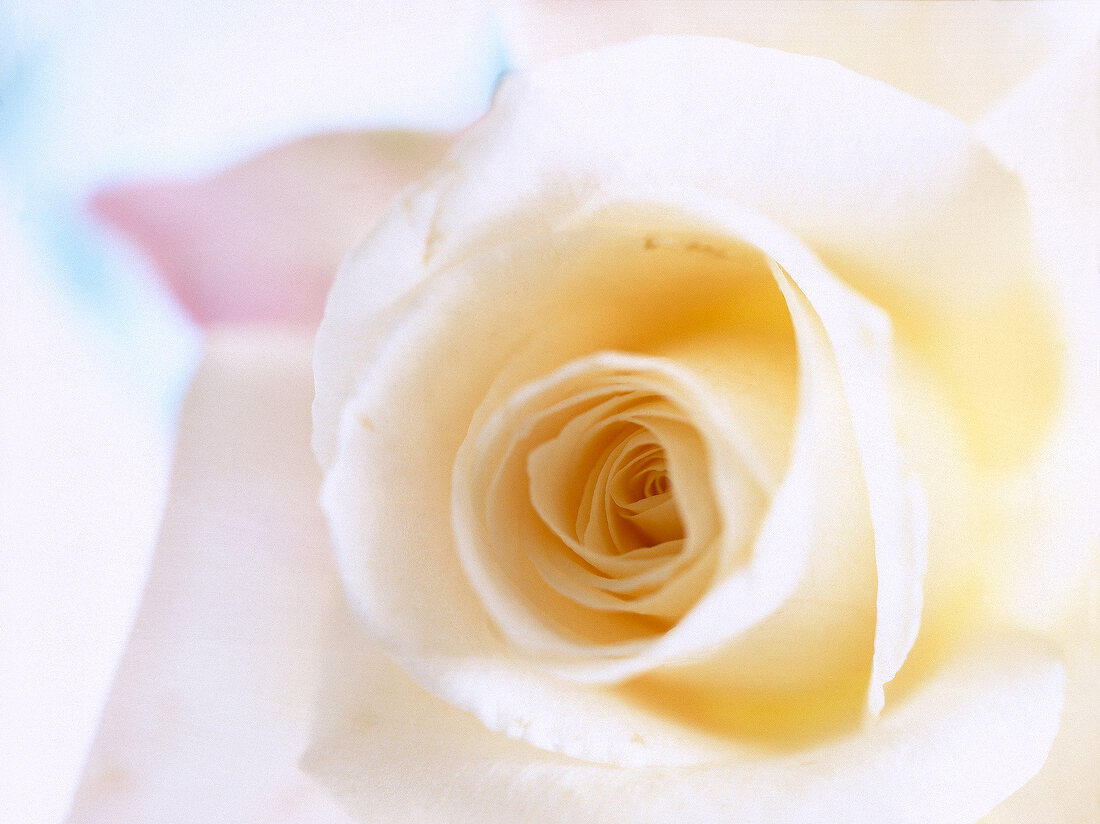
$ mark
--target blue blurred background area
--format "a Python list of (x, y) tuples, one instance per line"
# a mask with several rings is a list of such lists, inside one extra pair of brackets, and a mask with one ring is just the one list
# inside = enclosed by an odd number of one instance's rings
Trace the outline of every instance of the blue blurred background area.
[(498, 79), (508, 65), (495, 6), (478, 1), (443, 6), (413, 2), (291, 4), (255, 2), (152, 4), (129, 0), (104, 3), (43, 1), (0, 5), (0, 165), (7, 208), (17, 210), (19, 227), (58, 296), (75, 304), (83, 321), (95, 327), (109, 359), (126, 372), (141, 402), (153, 404), (169, 426), (197, 354), (197, 334), (150, 272), (150, 262), (89, 216), (87, 203), (96, 192), (141, 181), (195, 178), (216, 173), (270, 147), (327, 131), (397, 129), (443, 131), (458, 130), (483, 113)]

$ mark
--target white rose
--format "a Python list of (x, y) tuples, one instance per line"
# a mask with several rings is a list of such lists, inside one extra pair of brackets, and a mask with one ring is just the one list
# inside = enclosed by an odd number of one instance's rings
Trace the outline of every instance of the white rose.
[[(1097, 821), (1099, 630), (1095, 599), (1096, 352), (1095, 165), (1095, 14), (1087, 4), (572, 3), (544, 0), (504, 7), (503, 36), (512, 66), (651, 31), (704, 32), (834, 60), (960, 116), (1023, 180), (1040, 259), (1035, 306), (1047, 304), (1058, 392), (1030, 409), (998, 377), (1041, 366), (1011, 327), (999, 327), (1017, 351), (979, 337), (997, 329), (981, 296), (958, 308), (970, 336), (949, 327), (934, 329), (942, 367), (962, 366), (968, 344), (985, 343), (990, 367), (955, 379), (952, 394), (972, 383), (1007, 428), (986, 430), (988, 409), (973, 408), (967, 435), (956, 438), (957, 398), (939, 413), (932, 396), (944, 377), (893, 388), (923, 402), (892, 412), (902, 460), (928, 495), (931, 547), (919, 636), (896, 678), (884, 684), (885, 709), (857, 730), (850, 722), (870, 693), (876, 613), (850, 643), (795, 673), (780, 663), (757, 675), (821, 685), (848, 653), (862, 668), (813, 719), (761, 689), (759, 702), (725, 686), (724, 743), (699, 731), (713, 701), (686, 702), (681, 668), (662, 708), (680, 712), (663, 726), (651, 707), (593, 705), (591, 744), (643, 722), (665, 733), (652, 760), (681, 766), (617, 767), (557, 755), (502, 734), (421, 688), (345, 612), (317, 494), (320, 478), (309, 445), (310, 337), (228, 329), (243, 316), (274, 323), (310, 316), (309, 275), (324, 270), (351, 226), (373, 217), (373, 203), (408, 172), (362, 135), (326, 135), (287, 146), (200, 185), (107, 193), (123, 209), (113, 219), (169, 267), (165, 273), (212, 296), (203, 362), (184, 406), (169, 500), (148, 587), (120, 665), (56, 643), (71, 631), (15, 633), (46, 656), (15, 674), (38, 699), (29, 713), (17, 697), (8, 714), (37, 744), (13, 763), (19, 795), (3, 799), (17, 818), (54, 821), (44, 810), (66, 804), (93, 723), (98, 725), (69, 821), (335, 821), (368, 820), (682, 820), (685, 809), (744, 820), (970, 820), (1018, 786), (982, 823), (1043, 821), (1088, 824)], [(426, 48), (446, 63), (472, 32), (426, 6), (413, 38), (364, 20), (358, 5), (329, 4), (277, 23), (210, 7), (181, 27), (160, 8), (76, 10), (88, 25), (63, 27), (102, 61), (74, 61), (54, 78), (55, 104), (39, 106), (59, 132), (32, 131), (41, 173), (77, 184), (105, 168), (164, 174), (226, 165), (247, 150), (330, 128), (374, 128), (389, 104), (462, 109), (500, 63), (489, 59), (455, 68), (438, 76), (417, 59), (396, 63), (441, 94), (394, 95), (393, 55)], [(78, 621), (83, 636), (107, 638), (123, 598), (97, 555), (66, 554), (67, 589), (46, 569), (60, 598), (22, 599), (36, 628), (87, 603), (98, 607)], [(949, 470), (960, 445), (997, 431), (1007, 460)], [(908, 306), (889, 306), (894, 327), (893, 365), (903, 382), (915, 367), (903, 328)], [(323, 43), (327, 59), (300, 73), (284, 60), (255, 60), (308, 42)], [(73, 694), (95, 695), (114, 671), (107, 707), (75, 723)], [(229, 85), (211, 108), (208, 81), (227, 65), (248, 82)], [(179, 107), (150, 106), (168, 89), (202, 129), (179, 129)], [(936, 551), (956, 522), (968, 542), (956, 555)], [(877, 579), (845, 590), (877, 612)], [(1050, 687), (1060, 665), (1067, 676), (1060, 723)], [(835, 635), (846, 614), (835, 608), (819, 633)], [(72, 470), (71, 440), (49, 444)], [(68, 139), (75, 123), (93, 137), (77, 146)], [(497, 25), (490, 19), (474, 39), (487, 45)], [(404, 17), (408, 3), (369, 14)], [(529, 702), (526, 714), (546, 718), (546, 704)], [(1046, 761), (1041, 739), (1059, 725)], [(314, 687), (323, 672), (326, 688), (318, 705)], [(443, 31), (442, 50), (422, 43)], [(49, 485), (40, 463), (31, 476)]]
[(562, 821), (978, 821), (1042, 767), (1063, 717), (1064, 652), (1038, 632), (1069, 620), (1049, 603), (1020, 608), (1019, 547), (1055, 534), (1077, 538), (1066, 563), (1079, 569), (1089, 557), (1083, 530), (1056, 533), (1050, 512), (1015, 510), (1041, 479), (1075, 379), (1048, 250), (1035, 247), (1026, 190), (961, 121), (928, 104), (821, 60), (705, 38), (649, 39), (573, 57), (506, 81), (489, 116), (463, 139), (437, 173), (404, 196), (338, 275), (316, 343), (315, 447), (326, 473), (323, 499), (349, 600), (371, 635), (434, 699), (415, 689), (366, 721), (354, 694), (393, 693), (394, 673), (375, 661), (359, 679), (335, 675), (310, 765), (359, 816)]

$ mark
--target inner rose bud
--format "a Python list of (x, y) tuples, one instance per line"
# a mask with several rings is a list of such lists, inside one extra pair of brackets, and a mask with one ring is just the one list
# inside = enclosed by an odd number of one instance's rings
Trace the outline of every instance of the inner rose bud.
[[(574, 362), (517, 390), (460, 452), (455, 478), (456, 535), (464, 567), (501, 630), (522, 648), (540, 653), (587, 656), (630, 655), (642, 641), (662, 635), (706, 593), (716, 571), (736, 561), (759, 524), (766, 502), (764, 491), (742, 463), (710, 443), (696, 423), (703, 401), (683, 376), (660, 358), (604, 353)], [(720, 473), (720, 503), (711, 475)]]
[[(785, 736), (784, 720), (836, 705), (846, 722), (882, 708), (882, 687), (905, 658), (919, 615), (919, 559), (907, 488), (891, 444), (886, 390), (889, 326), (881, 312), (838, 282), (799, 241), (762, 216), (695, 193), (668, 193), (659, 200), (596, 201), (550, 228), (502, 234), (478, 253), (452, 252), (379, 335), (340, 417), (340, 447), (326, 481), (325, 502), (352, 603), (375, 634), (422, 684), (493, 728), (580, 758), (609, 763), (705, 763), (745, 725), (705, 716), (671, 716), (668, 685), (680, 704), (714, 705), (708, 689), (725, 696), (784, 695), (765, 715), (763, 736)], [(685, 744), (686, 725), (701, 732)]]

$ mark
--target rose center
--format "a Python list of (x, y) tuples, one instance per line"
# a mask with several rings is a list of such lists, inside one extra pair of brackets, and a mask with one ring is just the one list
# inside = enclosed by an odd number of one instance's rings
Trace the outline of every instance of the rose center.
[(629, 552), (639, 547), (684, 539), (684, 531), (674, 496), (663, 453), (658, 445), (642, 455), (636, 456), (628, 463), (614, 469), (608, 492), (613, 509), (609, 514), (621, 529), (631, 530), (637, 540), (635, 546), (626, 546), (623, 551)]
[(543, 522), (570, 553), (554, 552), (554, 543), (529, 545), (529, 557), (549, 585), (566, 597), (596, 609), (630, 609), (635, 601), (654, 595), (676, 573), (686, 544), (686, 531), (677, 500), (670, 487), (667, 450), (683, 449), (682, 442), (692, 435), (679, 412), (665, 399), (645, 392), (606, 387), (607, 396), (578, 400), (579, 409), (557, 434), (531, 449), (527, 461), (531, 504)]
[[(700, 431), (699, 420), (708, 420), (697, 391), (688, 387), (684, 376), (659, 359), (604, 352), (573, 363), (520, 389), (479, 427), (467, 443), (456, 473), (455, 535), (466, 570), (499, 628), (530, 653), (571, 657), (626, 656), (670, 630), (705, 593), (718, 566), (732, 562), (718, 549), (718, 535), (735, 533), (739, 526), (720, 517), (715, 501), (713, 440)], [(733, 499), (756, 499), (734, 492)], [(738, 474), (723, 472), (723, 481)]]

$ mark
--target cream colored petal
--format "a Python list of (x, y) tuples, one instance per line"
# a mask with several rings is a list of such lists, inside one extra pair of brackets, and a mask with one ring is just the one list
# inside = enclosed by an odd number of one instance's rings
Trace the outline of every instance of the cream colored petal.
[(1099, 99), (1097, 27), (1081, 30), (1082, 40), (1020, 86), (977, 126), (977, 131), (1007, 164), (1019, 172), (1032, 201), (1036, 239), (1044, 274), (1052, 285), (1058, 334), (1054, 344), (1063, 378), (1053, 421), (1033, 461), (1014, 473), (1003, 473), (994, 496), (1010, 542), (1003, 548), (1006, 579), (999, 606), (1018, 620), (1046, 629), (1057, 628), (1085, 597), (1100, 543), (1100, 500), (1094, 492), (1100, 474), (1100, 446), (1095, 435), (1100, 413), (1100, 387), (1095, 364), (1100, 346), (1100, 299), (1097, 219), (1098, 165), (1100, 158), (1097, 140)]
[(1063, 53), (1003, 101), (977, 126), (979, 132), (1008, 164), (1018, 170), (1035, 205), (1037, 243), (1051, 279), (1058, 286), (1058, 312), (1065, 329), (1066, 389), (1055, 431), (1034, 469), (1001, 491), (998, 514), (1015, 540), (1005, 548), (997, 609), (1059, 638), (1066, 645), (1067, 701), (1063, 722), (1048, 760), (1037, 776), (988, 816), (988, 824), (1022, 824), (1054, 814), (1069, 824), (1086, 824), (1100, 819), (1100, 751), (1095, 744), (1100, 738), (1100, 600), (1096, 596), (1100, 573), (1100, 517), (1097, 512), (1096, 479), (1100, 477), (1100, 450), (1095, 435), (1100, 412), (1100, 387), (1095, 374), (1100, 296), (1096, 281), (1097, 263), (1096, 225), (1098, 93), (1096, 27), (1082, 27), (1080, 45)]
[[(715, 570), (730, 570), (743, 559), (758, 528), (765, 501), (728, 442), (728, 424), (712, 387), (699, 381), (684, 364), (620, 353), (603, 352), (572, 362), (550, 375), (525, 386), (480, 430), (474, 428), (457, 455), (454, 480), (454, 521), (458, 548), (468, 575), (505, 636), (521, 638), (537, 669), (555, 664), (545, 656), (566, 654), (560, 665), (580, 678), (617, 679), (651, 665), (634, 644), (619, 650), (591, 650), (604, 660), (578, 666), (569, 659), (585, 651), (565, 644), (529, 609), (539, 583), (524, 575), (525, 548), (539, 539), (534, 517), (523, 515), (532, 509), (524, 469), (538, 464), (539, 449), (528, 463), (502, 451), (502, 436), (537, 412), (541, 403), (553, 404), (560, 393), (568, 397), (577, 382), (619, 381), (634, 388), (640, 396), (664, 394), (666, 400), (622, 409), (640, 421), (646, 414), (653, 436), (666, 444), (667, 455), (684, 504), (686, 539), (681, 557), (671, 559), (673, 580), (651, 598), (643, 599), (644, 614), (665, 595), (687, 606), (701, 598)], [(684, 642), (697, 648), (720, 642), (736, 626), (733, 622), (704, 636), (688, 634), (677, 644), (664, 644), (664, 656), (685, 654)], [(602, 613), (594, 615), (590, 632), (607, 627), (617, 619)], [(555, 618), (568, 604), (539, 603), (546, 618)], [(545, 529), (546, 544), (539, 553), (546, 559), (554, 557), (555, 538)], [(494, 474), (494, 484), (483, 492), (482, 475)], [(671, 614), (667, 605), (656, 614), (677, 619), (684, 610)], [(550, 572), (546, 564), (533, 563), (544, 576)], [(552, 585), (562, 590), (559, 573)], [(730, 608), (744, 610), (744, 601)]]
[(797, 235), (829, 263), (843, 264), (845, 278), (859, 278), (859, 287), (901, 292), (932, 306), (986, 301), (1009, 283), (1030, 277), (1026, 205), (1019, 185), (971, 136), (965, 124), (941, 110), (829, 62), (713, 38), (648, 38), (561, 60), (505, 80), (486, 119), (459, 144), (452, 159), (465, 173), (452, 183), (435, 217), (425, 258), (446, 260), (493, 241), (522, 221), (533, 231), (552, 225), (579, 200), (660, 180), (732, 198), (765, 214)]
[(313, 744), (304, 761), (306, 768), (332, 789), (350, 812), (365, 821), (452, 822), (510, 821), (600, 824), (604, 822), (697, 822), (736, 821), (742, 824), (773, 824), (778, 821), (842, 821), (854, 824), (971, 824), (1034, 774), (1043, 761), (1056, 731), (1062, 698), (1062, 669), (1043, 652), (1028, 645), (993, 642), (965, 651), (899, 706), (887, 709), (878, 725), (854, 737), (787, 757), (757, 753), (731, 754), (725, 761), (690, 767), (621, 769), (571, 760), (488, 731), (476, 720), (424, 692), (351, 626), (351, 619), (333, 641), (334, 659), (321, 704), (323, 711)]
[(357, 275), (338, 275), (328, 295), (327, 305), (334, 308), (326, 313), (316, 337), (314, 363), (316, 390), (313, 406), (313, 445), (322, 467), (327, 469), (335, 457), (341, 408), (353, 393), (365, 354), (378, 344), (381, 334), (398, 316), (412, 289), (427, 276), (421, 265), (421, 257), (431, 219), (438, 200), (437, 184), (442, 174), (438, 172), (406, 190), (359, 246), (350, 253), (342, 273), (353, 267)]
[[(874, 661), (868, 700), (871, 712), (880, 712), (884, 701), (882, 686), (894, 677), (912, 646), (919, 629), (927, 548), (927, 515), (921, 490), (899, 449), (892, 420), (890, 323), (883, 313), (837, 280), (800, 242), (764, 218), (709, 199), (704, 195), (659, 187), (657, 195), (640, 190), (619, 195), (622, 200), (596, 198), (583, 210), (581, 221), (636, 222), (661, 215), (668, 225), (694, 226), (696, 232), (711, 231), (737, 237), (764, 251), (791, 310), (806, 375), (818, 379), (835, 367), (851, 425), (862, 475), (838, 485), (855, 489), (865, 482), (873, 530), (877, 578), (877, 608)], [(835, 422), (815, 439), (838, 437), (840, 430)]]
[(1073, 36), (1096, 14), (1090, 3), (984, 3), (958, 2), (912, 3), (810, 0), (782, 3), (753, 0), (730, 3), (725, 0), (643, 0), (608, 3), (588, 3), (575, 0), (523, 0), (505, 7), (504, 23), (514, 61), (523, 65), (648, 34), (690, 34), (720, 36), (791, 52), (827, 58), (969, 119), (980, 114)]
[(308, 339), (273, 335), (215, 333), (184, 407), (169, 501), (151, 576), (130, 642), (117, 674), (69, 821), (73, 824), (224, 821), (334, 824), (348, 820), (327, 794), (297, 768), (298, 758), (306, 743), (331, 613), (341, 596), (322, 517), (315, 500), (320, 479), (309, 447), (310, 355)]
[[(747, 57), (736, 89), (715, 96), (713, 83), (696, 92), (678, 87), (674, 78), (646, 84), (625, 83), (610, 106), (616, 143), (585, 130), (597, 105), (582, 98), (602, 81), (593, 65), (548, 75), (501, 95), (505, 108), (539, 101), (541, 113), (505, 126), (490, 116), (491, 139), (469, 143), (451, 159), (463, 172), (428, 185), (412, 209), (397, 212), (378, 237), (400, 237), (404, 264), (389, 268), (382, 252), (346, 269), (334, 292), (334, 307), (356, 302), (360, 309), (333, 312), (323, 331), (319, 364), (334, 388), (319, 408), (318, 450), (330, 456), (337, 409), (353, 389), (362, 360), (385, 338), (398, 285), (386, 294), (388, 276), (401, 272), (395, 283), (414, 285), (450, 266), (468, 278), (476, 270), (465, 256), (507, 241), (505, 229), (518, 220), (533, 230), (560, 231), (581, 202), (632, 189), (628, 178), (667, 173), (682, 181), (702, 180), (701, 188), (728, 188), (751, 202), (773, 196), (760, 208), (800, 235), (838, 273), (889, 301), (888, 309), (917, 307), (929, 317), (940, 311), (955, 325), (941, 348), (941, 360), (965, 364), (955, 372), (955, 382), (996, 398), (986, 383), (994, 370), (1008, 373), (1019, 387), (1039, 386), (1039, 401), (1056, 392), (1058, 379), (1044, 362), (1035, 371), (1042, 382), (1032, 385), (1019, 367), (1032, 359), (1010, 356), (1011, 370), (989, 369), (1006, 361), (1003, 336), (1025, 320), (1027, 334), (1014, 336), (1051, 352), (1051, 326), (1041, 318), (1044, 296), (993, 319), (986, 317), (992, 302), (1042, 271), (1032, 266), (1021, 188), (954, 120), (878, 89), (868, 98), (829, 67), (814, 99), (857, 100), (841, 113), (798, 106), (780, 129), (776, 122), (791, 112), (771, 98), (767, 106), (744, 88), (768, 88)], [(724, 168), (692, 169), (686, 160), (706, 153), (689, 151), (694, 137), (675, 124), (690, 122), (684, 111), (711, 111), (711, 97), (741, 103), (733, 134), (711, 135), (705, 123), (697, 129), (709, 141), (742, 140), (723, 147)], [(889, 664), (878, 667), (880, 682), (894, 669), (912, 636), (917, 592), (892, 584), (907, 606), (895, 623), (894, 643), (881, 645)], [(420, 508), (403, 526), (416, 532), (405, 545), (416, 545), (448, 533), (420, 525), (433, 516), (425, 490), (402, 486), (397, 497)], [(1014, 405), (988, 407), (972, 417), (983, 435), (990, 410), (1007, 409), (1002, 420), (1027, 423), (1042, 438), (1049, 413), (1021, 416)], [(488, 300), (471, 308), (461, 321), (473, 329), (505, 303)], [(391, 463), (363, 462), (367, 472), (395, 478), (407, 465), (400, 455)], [(453, 569), (445, 561), (425, 565), (442, 571), (429, 585), (432, 594), (446, 594)], [(775, 99), (794, 98), (798, 85), (777, 69)], [(899, 346), (921, 357), (914, 331), (899, 327)], [(895, 484), (886, 499), (916, 507), (906, 484)], [(845, 367), (854, 394), (861, 394), (866, 375)], [(870, 411), (871, 443), (883, 424), (883, 408)], [(909, 581), (919, 578), (919, 557), (900, 563)], [(433, 398), (440, 389), (425, 381), (409, 397)], [(651, 106), (630, 95), (639, 85), (663, 105)], [(429, 468), (410, 470), (410, 475), (446, 486)], [(479, 676), (459, 673), (470, 695), (475, 694)], [(428, 450), (461, 438), (463, 432), (449, 432), (444, 440), (429, 441)], [(390, 375), (375, 372), (363, 383), (384, 385)], [(829, 158), (819, 169), (807, 168), (807, 158)], [(837, 348), (859, 351), (858, 335)], [(458, 404), (468, 411), (476, 401), (460, 394)], [(638, 66), (624, 59), (621, 75), (631, 74)], [(668, 142), (651, 151), (648, 134)], [(580, 104), (565, 93), (570, 88), (582, 89)], [(816, 311), (831, 304), (829, 297), (811, 303)], [(370, 429), (378, 423), (370, 413), (360, 422)], [(422, 293), (407, 299), (411, 308), (426, 299)], [(451, 354), (461, 355), (468, 343), (460, 339)], [(895, 271), (896, 281), (883, 280), (886, 268)], [(773, 149), (783, 164), (768, 166)], [(890, 294), (917, 287), (920, 295)], [(430, 633), (416, 640), (431, 649)], [(1013, 446), (1012, 436), (991, 441)], [(630, 145), (629, 158), (614, 148)], [(527, 288), (521, 272), (515, 290)], [(870, 371), (881, 386), (882, 369)], [(844, 164), (858, 156), (859, 168)], [(533, 325), (531, 315), (515, 323)], [(959, 272), (981, 276), (960, 279)]]
[[(681, 258), (680, 249), (645, 250), (641, 237), (595, 232), (517, 239), (514, 246), (467, 261), (449, 279), (415, 295), (397, 328), (386, 333), (384, 350), (375, 352), (354, 404), (344, 413), (345, 444), (325, 487), (325, 501), (349, 584), (369, 597), (357, 596), (356, 605), (393, 648), (424, 656), (455, 654), (454, 644), (492, 649), (496, 641), (485, 635), (482, 606), (467, 584), (454, 552), (449, 511), (452, 462), (480, 406), (491, 411), (514, 388), (575, 358), (602, 349), (637, 350), (686, 328), (704, 340), (722, 330), (737, 329), (737, 313), (761, 304), (755, 297), (739, 297), (741, 283), (770, 276), (755, 262), (755, 275), (739, 276), (738, 262), (695, 253)], [(776, 387), (761, 379), (757, 389), (765, 409), (773, 392), (779, 421), (786, 417), (786, 387), (781, 376)], [(664, 267), (670, 261), (680, 261), (682, 276), (670, 282)], [(556, 261), (554, 279), (549, 280), (542, 261)], [(409, 576), (408, 569), (434, 569), (432, 576)], [(441, 358), (463, 368), (440, 372)], [(789, 365), (779, 361), (776, 376), (789, 374)], [(407, 603), (419, 603), (415, 616), (407, 611)], [(654, 328), (647, 328), (644, 318), (658, 319)], [(736, 349), (739, 338), (735, 333), (728, 344)], [(544, 323), (549, 312), (556, 318), (554, 325)], [(610, 300), (620, 311), (606, 312)]]
[[(453, 459), (479, 406), (497, 407), (492, 398), (581, 354), (605, 348), (636, 348), (657, 335), (658, 341), (698, 315), (697, 294), (708, 312), (718, 307), (721, 316), (703, 328), (691, 322), (688, 327), (705, 342), (716, 321), (737, 317), (740, 305), (767, 306), (759, 296), (739, 296), (740, 286), (771, 277), (754, 257), (744, 259), (750, 273), (741, 273), (741, 258), (731, 250), (729, 259), (684, 251), (680, 246), (646, 250), (642, 235), (593, 231), (522, 240), (508, 253), (476, 258), (457, 271), (449, 286), (424, 291), (385, 343), (344, 419), (346, 441), (325, 486), (324, 499), (355, 610), (384, 642), (425, 680), (500, 729), (509, 728), (545, 746), (565, 746), (590, 758), (611, 757), (625, 762), (668, 758), (699, 759), (696, 745), (677, 734), (664, 734), (665, 744), (639, 748), (630, 735), (640, 721), (613, 721), (619, 702), (603, 705), (581, 686), (564, 695), (559, 684), (502, 659), (501, 643), (488, 624), (484, 606), (467, 583), (453, 544), (449, 507)], [(782, 378), (775, 387), (778, 417), (786, 418), (790, 388)], [(774, 569), (788, 588), (797, 580), (798, 564), (783, 560)], [(548, 327), (542, 321), (565, 293), (571, 309)], [(675, 323), (654, 333), (637, 322), (647, 315)], [(791, 486), (790, 506), (807, 511), (810, 503)], [(555, 261), (553, 281), (533, 261)], [(753, 334), (789, 336), (788, 329), (757, 328)], [(771, 380), (789, 373), (789, 361), (779, 360)], [(760, 379), (756, 388), (766, 406), (770, 382)], [(677, 261), (682, 276), (670, 282), (666, 265)], [(464, 366), (440, 373), (441, 352), (445, 361)], [(545, 340), (530, 340), (530, 329), (546, 329)], [(608, 302), (639, 311), (606, 312)], [(652, 725), (652, 714), (638, 710), (633, 715)], [(509, 314), (499, 312), (506, 295), (511, 302)], [(595, 267), (605, 275), (603, 280), (590, 276)], [(437, 414), (441, 404), (450, 411), (443, 419)], [(737, 334), (726, 345), (737, 348)], [(512, 724), (516, 712), (525, 722)], [(773, 284), (774, 300), (783, 301)], [(507, 622), (511, 631), (523, 624)]]
[(518, 224), (531, 234), (551, 230), (589, 198), (662, 180), (736, 200), (765, 214), (804, 240), (827, 264), (854, 285), (933, 312), (945, 307), (982, 305), (1010, 285), (1031, 277), (1026, 211), (1019, 186), (970, 135), (964, 124), (941, 111), (827, 62), (716, 39), (686, 38), (634, 42), (594, 55), (580, 55), (505, 81), (489, 115), (457, 146), (436, 179), (404, 200), (338, 276), (318, 339), (317, 449), (327, 466), (334, 454), (340, 405), (350, 397), (366, 354), (376, 345), (381, 328), (392, 323), (395, 301), (419, 283), (475, 252), (509, 243)]
[[(484, 618), (487, 605), (508, 634), (549, 653), (545, 631), (530, 619), (523, 592), (510, 588), (497, 565), (458, 567), (445, 508), (452, 490), (445, 469), (468, 432), (479, 432), (477, 407), (495, 409), (494, 397), (522, 380), (517, 365), (540, 375), (547, 357), (568, 361), (605, 336), (621, 335), (601, 307), (634, 291), (644, 296), (664, 282), (681, 295), (692, 290), (661, 268), (647, 274), (641, 236), (652, 230), (670, 238), (686, 231), (724, 253), (704, 257), (727, 266), (746, 237), (790, 266), (824, 306), (809, 310), (791, 294), (806, 364), (803, 409), (790, 468), (757, 539), (751, 564), (722, 581), (672, 631), (642, 651), (636, 641), (616, 651), (620, 662), (554, 664), (585, 680), (619, 678), (716, 648), (775, 612), (804, 580), (804, 609), (784, 615), (789, 632), (772, 636), (770, 659), (797, 656), (798, 667), (767, 661), (771, 672), (806, 673), (835, 653), (824, 627), (849, 627), (838, 635), (859, 639), (876, 604), (871, 541), (848, 534), (866, 519), (859, 502), (833, 506), (872, 483), (880, 584), (872, 705), (907, 653), (919, 619), (922, 564), (919, 536), (904, 532), (912, 517), (908, 499), (895, 497), (902, 479), (881, 416), (885, 387), (868, 384), (883, 377), (882, 339), (852, 345), (852, 323), (867, 322), (867, 307), (837, 285), (804, 248), (768, 221), (705, 198), (683, 201), (667, 198), (652, 200), (640, 194), (607, 204), (595, 203), (548, 239), (526, 242), (465, 264), (478, 273), (472, 280), (460, 269), (424, 293), (379, 354), (345, 416), (343, 449), (325, 487), (325, 502), (355, 609), (419, 679), (495, 727), (588, 759), (611, 756), (625, 763), (650, 763), (670, 749), (679, 760), (705, 757), (691, 741), (676, 741), (648, 750), (636, 746), (628, 731), (664, 723), (645, 711), (620, 730), (592, 725), (613, 710), (592, 690), (570, 688), (511, 662)], [(597, 335), (577, 312), (561, 315), (541, 346), (526, 318), (543, 318), (562, 292), (599, 318)], [(720, 295), (719, 263), (708, 263), (698, 276)], [(442, 420), (420, 399), (445, 396), (450, 414)], [(847, 447), (848, 405), (856, 402), (859, 433)], [(889, 534), (878, 519), (898, 507), (899, 531)], [(595, 255), (607, 282), (592, 281), (587, 255)], [(467, 506), (456, 496), (456, 526), (465, 533)], [(500, 487), (524, 499), (526, 484), (509, 480)], [(464, 367), (441, 375), (436, 366), (444, 356)], [(803, 576), (811, 547), (818, 547), (814, 576)], [(523, 352), (501, 372), (502, 350)], [(858, 456), (864, 436), (874, 441), (877, 452)], [(749, 277), (740, 265), (731, 270), (734, 287)], [(509, 315), (484, 311), (511, 299)], [(742, 655), (739, 667), (751, 678), (755, 663)], [(554, 261), (553, 280), (533, 262)], [(828, 317), (828, 330), (815, 326), (819, 312)], [(590, 630), (623, 631), (604, 621)], [(695, 413), (695, 423), (724, 417)], [(658, 300), (659, 311), (667, 315), (674, 304)], [(792, 643), (802, 630), (814, 643)], [(467, 334), (472, 318), (477, 318), (479, 335)], [(725, 304), (707, 291), (705, 304)], [(623, 267), (620, 274), (605, 264), (610, 259)], [(464, 581), (471, 574), (480, 598)], [(871, 562), (870, 577), (856, 573)], [(860, 657), (870, 659), (870, 638)]]
[(1069, 824), (1091, 824), (1100, 818), (1100, 751), (1095, 744), (1100, 738), (1100, 703), (1096, 701), (1097, 687), (1100, 682), (1100, 661), (1096, 658), (1100, 645), (1100, 624), (1094, 623), (1090, 628), (1080, 627), (1079, 640), (1062, 654), (1067, 680), (1065, 706), (1059, 728), (1047, 760), (1036, 775), (982, 820), (980, 824), (1027, 824), (1057, 815), (1055, 820)]
[(786, 279), (786, 294), (793, 305), (806, 300), (804, 312), (813, 312), (821, 323), (832, 348), (860, 456), (874, 536), (877, 579), (875, 650), (868, 699), (871, 713), (879, 713), (886, 702), (882, 687), (899, 671), (919, 633), (927, 555), (928, 516), (921, 487), (911, 475), (900, 452), (891, 418), (892, 408), (890, 373), (892, 368), (888, 326), (884, 317), (831, 282), (807, 263), (794, 276), (776, 267), (777, 279)]

